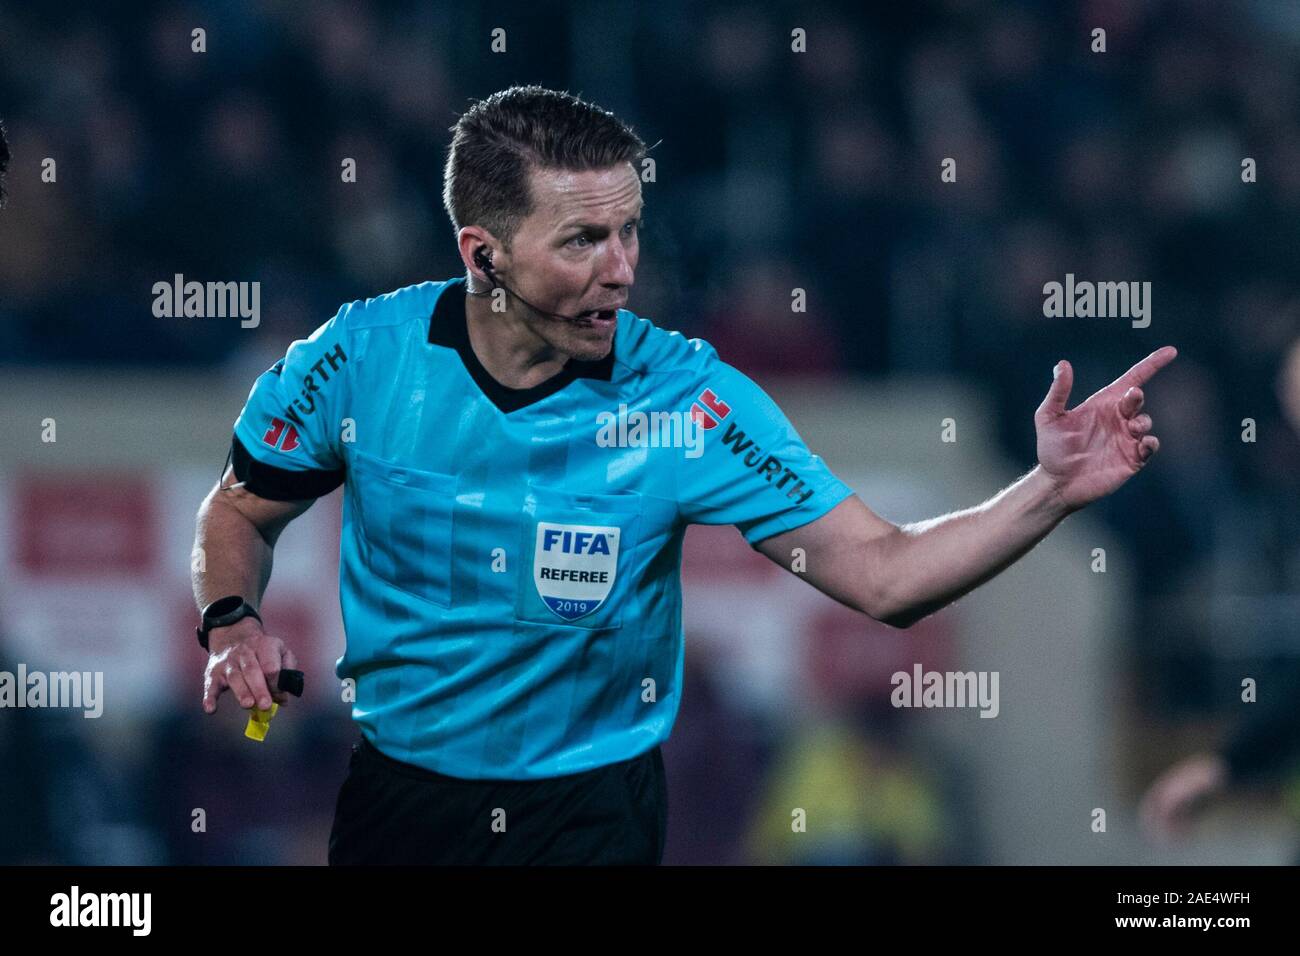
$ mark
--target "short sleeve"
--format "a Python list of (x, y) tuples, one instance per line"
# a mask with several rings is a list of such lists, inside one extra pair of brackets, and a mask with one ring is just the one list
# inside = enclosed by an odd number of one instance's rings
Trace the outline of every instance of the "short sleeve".
[(686, 522), (702, 524), (735, 524), (751, 546), (769, 536), (807, 524), (826, 513), (850, 495), (853, 490), (835, 476), (820, 457), (812, 453), (776, 403), (751, 379), (713, 354), (707, 359), (692, 386), (691, 417), (698, 421), (702, 430), (702, 451), (696, 456), (679, 456), (678, 498), (680, 511)]
[(273, 500), (293, 500), (320, 497), (344, 482), (344, 463), (340, 442), (347, 399), (349, 348), (342, 311), (304, 339), (292, 342), (283, 358), (257, 378), (235, 424), (232, 451), (236, 476), (253, 494)]

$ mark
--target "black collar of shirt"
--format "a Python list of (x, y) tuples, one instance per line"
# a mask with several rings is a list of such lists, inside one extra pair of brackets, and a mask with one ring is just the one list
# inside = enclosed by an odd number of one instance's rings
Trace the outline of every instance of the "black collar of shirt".
[(602, 360), (588, 361), (570, 358), (557, 374), (533, 387), (521, 389), (507, 387), (491, 376), (472, 349), (468, 334), (466, 302), (467, 281), (463, 277), (449, 280), (438, 296), (430, 322), (428, 341), (432, 344), (455, 349), (469, 373), (486, 397), (506, 414), (541, 400), (558, 391), (577, 378), (590, 378), (605, 381), (611, 381), (614, 362), (614, 347)]

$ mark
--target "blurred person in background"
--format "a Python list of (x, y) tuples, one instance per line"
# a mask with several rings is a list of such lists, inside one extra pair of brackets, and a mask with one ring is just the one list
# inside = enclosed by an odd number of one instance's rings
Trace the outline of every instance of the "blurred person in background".
[[(1300, 800), (1300, 668), (1293, 663), (1288, 667), (1279, 667), (1258, 680), (1259, 701), (1250, 705), (1250, 715), (1231, 733), (1225, 745), (1217, 750), (1199, 752), (1176, 763), (1151, 784), (1140, 803), (1139, 816), (1148, 838), (1163, 844), (1188, 835), (1195, 817), (1215, 799), (1239, 789), (1259, 789), (1284, 794), (1283, 801), (1294, 817)], [(1294, 865), (1300, 865), (1300, 847), (1294, 851)]]
[[(1196, 817), (1215, 799), (1244, 788), (1268, 788), (1291, 796), (1284, 801), (1294, 814), (1300, 795), (1300, 645), (1295, 646), (1296, 656), (1273, 666), (1257, 680), (1257, 699), (1220, 748), (1199, 752), (1180, 761), (1161, 774), (1146, 790), (1138, 810), (1147, 837), (1161, 843), (1187, 836)], [(1300, 338), (1287, 349), (1276, 382), (1276, 392), (1284, 417), (1296, 435), (1300, 435)], [(1294, 563), (1298, 556), (1292, 539), (1290, 562), (1282, 555), (1275, 556), (1280, 564)], [(1300, 848), (1295, 849), (1295, 863), (1300, 866)]]
[(762, 865), (914, 865), (943, 863), (955, 851), (954, 818), (938, 785), (913, 754), (900, 744), (899, 711), (886, 703), (795, 726), (780, 740), (746, 844), (750, 863)]

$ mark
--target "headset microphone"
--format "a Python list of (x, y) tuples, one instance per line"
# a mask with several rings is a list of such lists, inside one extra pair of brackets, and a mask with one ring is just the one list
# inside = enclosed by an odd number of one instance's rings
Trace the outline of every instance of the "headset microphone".
[[(507, 286), (497, 278), (490, 256), (486, 251), (480, 248), (474, 252), (474, 262), (487, 276), (494, 288), (499, 286), (526, 306), (539, 314), (553, 319), (575, 323), (589, 323), (589, 319), (579, 316), (571, 316), (550, 312), (534, 306)], [(474, 294), (487, 294), (485, 293), (470, 293)]]

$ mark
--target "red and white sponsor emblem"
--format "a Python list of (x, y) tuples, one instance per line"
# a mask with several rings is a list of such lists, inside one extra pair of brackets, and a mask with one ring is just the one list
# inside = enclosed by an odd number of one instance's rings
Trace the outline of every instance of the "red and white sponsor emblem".
[(283, 452), (291, 452), (299, 446), (299, 437), (295, 427), (278, 418), (273, 418), (271, 426), (263, 436), (263, 442), (273, 448), (279, 447)]
[(703, 429), (707, 430), (717, 427), (720, 421), (730, 414), (731, 407), (724, 402), (710, 389), (706, 388), (691, 407), (690, 415)]

